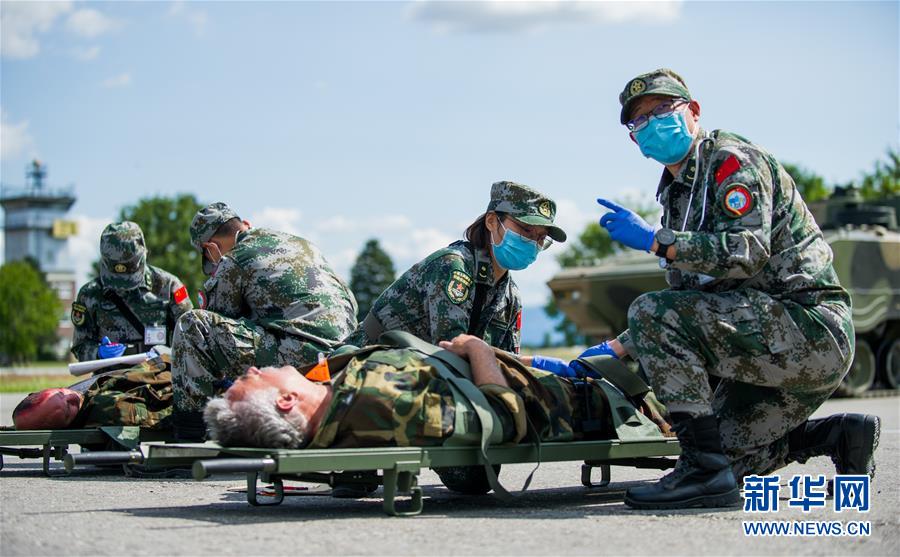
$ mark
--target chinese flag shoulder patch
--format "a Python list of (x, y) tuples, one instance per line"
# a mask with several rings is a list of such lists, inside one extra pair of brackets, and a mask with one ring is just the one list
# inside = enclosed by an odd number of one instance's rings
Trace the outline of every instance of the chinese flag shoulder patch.
[(736, 172), (741, 166), (739, 161), (734, 155), (730, 155), (721, 165), (715, 174), (715, 178), (717, 185), (721, 185), (723, 181)]
[(173, 296), (175, 303), (178, 304), (182, 303), (186, 299), (188, 298), (188, 293), (186, 288), (183, 284), (178, 289), (174, 291)]
[(516, 329), (520, 331), (522, 328), (522, 310), (519, 310), (519, 311), (516, 318)]

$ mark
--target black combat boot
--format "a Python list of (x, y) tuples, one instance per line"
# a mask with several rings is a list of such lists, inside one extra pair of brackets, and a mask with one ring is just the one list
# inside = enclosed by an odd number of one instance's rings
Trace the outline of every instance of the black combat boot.
[(730, 462), (723, 452), (716, 416), (706, 416), (694, 418), (687, 414), (675, 412), (671, 415), (682, 452), (674, 470), (654, 484), (627, 489), (624, 502), (635, 509), (674, 509), (698, 507), (725, 507), (737, 504), (740, 499), (739, 489), (731, 469)]
[(804, 463), (808, 458), (816, 456), (830, 456), (834, 463), (838, 474), (866, 474), (873, 478), (875, 474), (874, 452), (878, 445), (880, 433), (880, 417), (872, 415), (843, 413), (816, 419), (810, 419), (790, 432), (788, 439), (789, 449), (788, 460)]
[(372, 494), (377, 490), (378, 484), (378, 480), (377, 473), (373, 471), (363, 471), (359, 472), (345, 472), (336, 481), (332, 488), (332, 497), (343, 499), (357, 499), (366, 497)]

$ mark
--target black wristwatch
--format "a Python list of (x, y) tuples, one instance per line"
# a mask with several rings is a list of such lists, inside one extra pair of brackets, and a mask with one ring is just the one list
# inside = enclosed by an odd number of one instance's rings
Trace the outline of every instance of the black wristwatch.
[(670, 228), (661, 228), (655, 232), (655, 239), (658, 245), (658, 246), (654, 254), (661, 258), (667, 259), (667, 252), (669, 247), (674, 244), (676, 239), (675, 234)]

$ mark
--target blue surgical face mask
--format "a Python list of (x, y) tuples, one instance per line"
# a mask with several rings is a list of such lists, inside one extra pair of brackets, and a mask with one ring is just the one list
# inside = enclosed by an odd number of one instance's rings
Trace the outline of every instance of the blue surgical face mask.
[(525, 238), (519, 234), (504, 227), (501, 221), (500, 225), (504, 230), (504, 234), (499, 244), (493, 244), (493, 254), (499, 265), (504, 268), (510, 270), (523, 270), (535, 261), (540, 250), (537, 242)]
[(675, 164), (686, 157), (693, 141), (693, 137), (689, 130), (684, 110), (678, 110), (665, 117), (651, 117), (647, 125), (642, 129), (632, 133), (644, 157), (651, 158), (665, 165)]

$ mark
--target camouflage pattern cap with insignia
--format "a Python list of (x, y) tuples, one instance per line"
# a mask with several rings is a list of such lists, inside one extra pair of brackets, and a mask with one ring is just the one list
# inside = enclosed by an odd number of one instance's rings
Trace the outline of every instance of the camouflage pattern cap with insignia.
[(648, 95), (663, 95), (691, 100), (690, 93), (683, 79), (671, 69), (661, 68), (638, 76), (629, 81), (619, 96), (619, 101), (622, 106), (620, 117), (620, 123), (624, 125), (629, 119), (631, 109), (635, 100)]
[(555, 202), (536, 190), (524, 185), (509, 181), (500, 181), (493, 184), (491, 190), (491, 196), (486, 212), (495, 211), (506, 213), (518, 221), (529, 225), (543, 226), (548, 229), (548, 234), (555, 242), (566, 242), (567, 234), (560, 228), (554, 225), (554, 219), (556, 215), (556, 206)]
[(216, 202), (208, 205), (196, 213), (192, 221), (190, 228), (190, 234), (191, 244), (200, 252), (203, 259), (203, 270), (205, 274), (210, 275), (213, 271), (215, 267), (213, 263), (208, 260), (203, 252), (202, 244), (207, 243), (215, 234), (221, 225), (230, 220), (236, 218), (240, 218), (225, 202)]
[(128, 290), (136, 288), (145, 283), (146, 261), (146, 248), (143, 234), (139, 226), (135, 222), (126, 221), (119, 223), (112, 223), (105, 228), (101, 235), (100, 250), (101, 254), (100, 269), (100, 277), (104, 286), (116, 290)]

